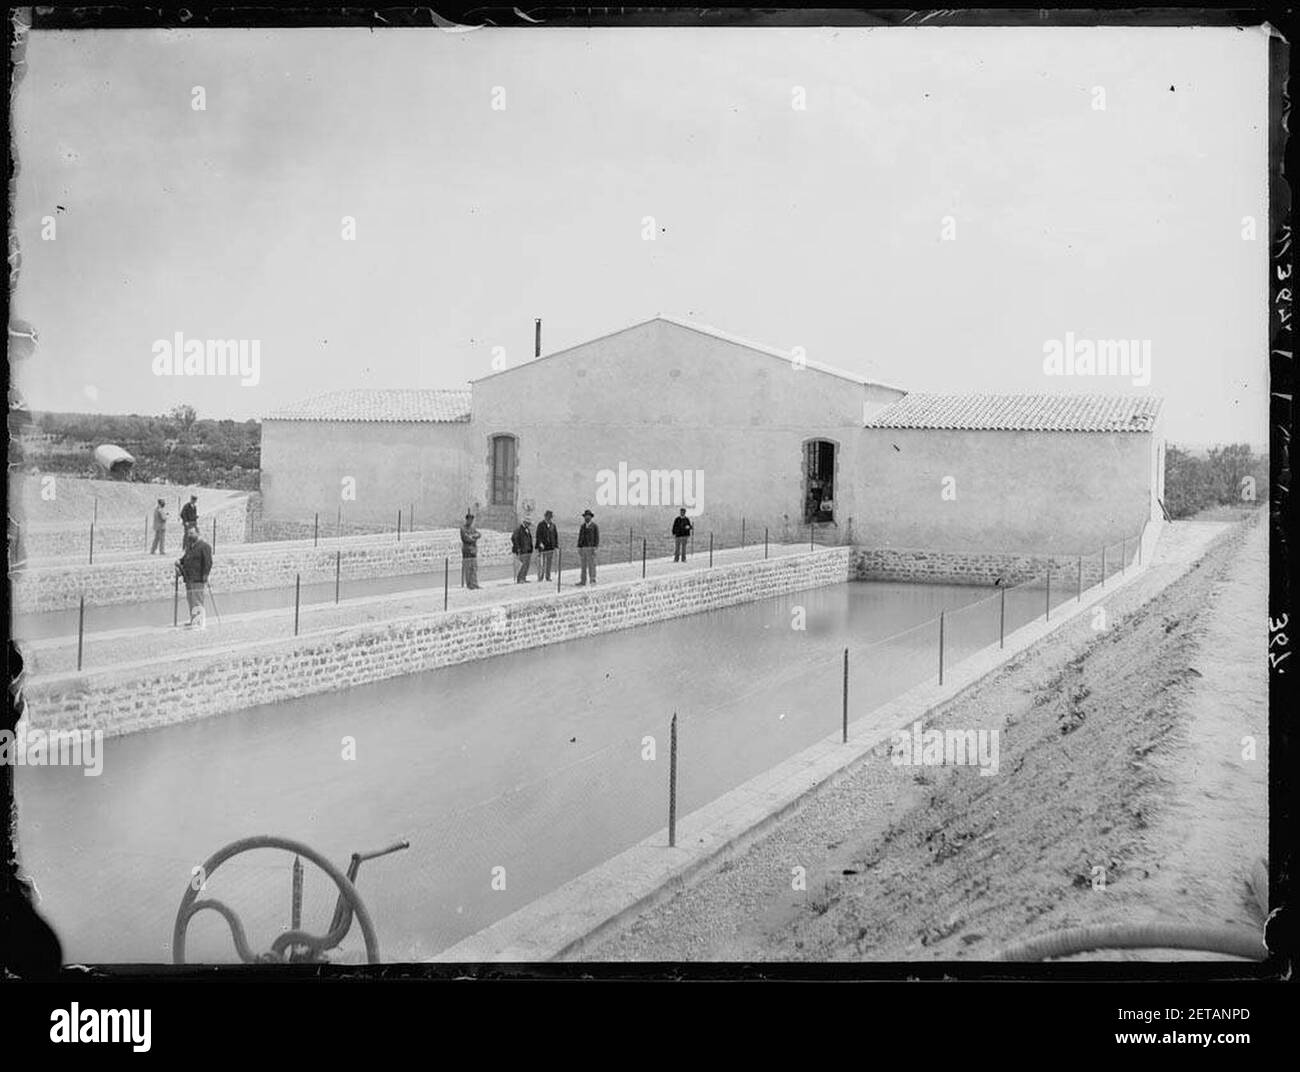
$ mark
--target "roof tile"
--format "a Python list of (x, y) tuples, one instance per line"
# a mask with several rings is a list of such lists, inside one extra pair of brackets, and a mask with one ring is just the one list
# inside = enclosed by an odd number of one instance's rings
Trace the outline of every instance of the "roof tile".
[(1088, 432), (1147, 432), (1153, 429), (1162, 401), (1159, 397), (1090, 394), (1078, 395), (996, 395), (986, 394), (944, 395), (919, 393), (908, 395), (877, 413), (865, 426), (871, 428)]
[(349, 389), (322, 394), (288, 405), (264, 418), (274, 420), (361, 422), (464, 422), (470, 419), (471, 391), (467, 389), (454, 390), (436, 389)]

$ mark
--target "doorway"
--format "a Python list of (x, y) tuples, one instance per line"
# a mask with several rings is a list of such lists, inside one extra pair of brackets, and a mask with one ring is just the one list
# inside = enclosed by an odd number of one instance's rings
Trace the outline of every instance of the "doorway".
[(836, 445), (832, 440), (815, 439), (804, 442), (804, 524), (833, 522), (835, 501), (835, 463)]

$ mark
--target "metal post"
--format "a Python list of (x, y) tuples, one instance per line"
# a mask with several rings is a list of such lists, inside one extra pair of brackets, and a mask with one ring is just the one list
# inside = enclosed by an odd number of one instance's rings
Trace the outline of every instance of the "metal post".
[(448, 610), (449, 600), (449, 556), (444, 556), (444, 611)]
[(212, 520), (212, 537), (211, 550), (215, 552), (217, 541), (217, 518), (214, 516)]
[(295, 611), (294, 634), (297, 637), (299, 630), (300, 594), (300, 574), (296, 574), (295, 585)]
[(562, 548), (557, 546), (556, 553), (557, 559), (556, 582), (557, 593), (561, 591), (562, 561)]
[(402, 522), (402, 512), (399, 507), (397, 514), (397, 541), (400, 543)]
[(945, 621), (945, 612), (941, 611), (939, 622), (939, 684), (943, 685), (944, 653)]
[(174, 574), (174, 604), (173, 623), (174, 627), (178, 626), (178, 608), (179, 586), (179, 573)]
[(336, 586), (335, 601), (337, 605), (340, 597), (341, 563), (341, 550), (336, 550)]
[(848, 698), (849, 676), (849, 649), (845, 647), (843, 657), (843, 703), (842, 726), (842, 743), (848, 743)]
[(765, 525), (764, 534), (764, 559), (766, 560), (768, 557), (768, 529)]
[(709, 537), (709, 566), (713, 567), (713, 534), (710, 530)]
[(94, 543), (94, 539), (95, 523), (92, 521), (89, 534), (89, 564), (93, 565)]
[(336, 534), (336, 539), (341, 539), (341, 502), (337, 509)]
[(80, 599), (79, 608), (78, 635), (77, 658), (77, 671), (82, 670), (83, 654), (84, 628), (84, 620), (85, 600), (83, 594)]
[(93, 499), (93, 503), (92, 524), (97, 522), (97, 504), (98, 500), (96, 495)]
[(1006, 587), (1000, 588), (1000, 607), (999, 630), (999, 648), (1004, 649), (1005, 629), (1005, 603)]
[(629, 527), (628, 559), (629, 566), (633, 563), (633, 543), (634, 537), (633, 528)]
[(318, 546), (319, 530), (319, 512), (315, 512), (314, 523), (313, 545), (314, 547)]
[(742, 527), (741, 542), (740, 546), (743, 548), (745, 545), (745, 528), (746, 520), (742, 515)]
[(414, 511), (413, 502), (409, 504), (407, 521), (408, 523), (408, 533), (414, 533)]
[(1082, 555), (1078, 556), (1078, 572), (1077, 589), (1076, 602), (1081, 602), (1081, 596), (1083, 588), (1083, 570)]
[(815, 550), (815, 528), (814, 523), (810, 522), (810, 551)]
[(646, 578), (646, 559), (647, 541), (643, 536), (642, 561), (642, 578)]
[(1050, 611), (1051, 607), (1050, 600), (1051, 592), (1050, 588), (1051, 570), (1051, 564), (1049, 560), (1046, 573), (1046, 598), (1045, 621), (1050, 621)]
[(669, 847), (675, 847), (676, 823), (677, 760), (677, 715), (674, 711), (670, 729), (670, 775), (669, 798)]
[(303, 866), (299, 857), (295, 856), (292, 869), (291, 929), (296, 930), (300, 929), (301, 923), (301, 912), (303, 893)]
[(147, 549), (151, 549), (150, 529), (151, 519), (149, 515), (146, 515), (146, 545)]
[(1104, 588), (1106, 577), (1106, 566), (1105, 555), (1106, 549), (1104, 544), (1101, 550), (1101, 587)]

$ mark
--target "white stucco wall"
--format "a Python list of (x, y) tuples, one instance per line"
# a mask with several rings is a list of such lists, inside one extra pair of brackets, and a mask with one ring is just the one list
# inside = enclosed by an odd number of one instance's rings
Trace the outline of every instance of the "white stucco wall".
[[(861, 527), (855, 518), (855, 539), (866, 546), (972, 552), (1083, 553), (1137, 534), (1152, 512), (1158, 441), (1150, 433), (1021, 432), (865, 428), (854, 468), (863, 515)], [(945, 477), (954, 477), (956, 498), (942, 498)]]
[(355, 478), (356, 500), (342, 502), (345, 522), (395, 523), (399, 507), (406, 517), (413, 502), (419, 527), (458, 525), (465, 511), (468, 484), (469, 422), (451, 423), (417, 422), (398, 423), (265, 420), (262, 425), (261, 467), (262, 515), (266, 520), (309, 520), (319, 510), (323, 528), (333, 531), (344, 476)]

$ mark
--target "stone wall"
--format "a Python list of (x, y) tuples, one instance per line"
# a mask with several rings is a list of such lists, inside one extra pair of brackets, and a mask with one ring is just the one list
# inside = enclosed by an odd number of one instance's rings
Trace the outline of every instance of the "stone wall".
[[(91, 525), (87, 522), (75, 524), (25, 524), (21, 526), (21, 553), (28, 560), (51, 558), (74, 558), (88, 563), (90, 555)], [(153, 540), (151, 517), (143, 514), (134, 520), (102, 519), (94, 525), (94, 551), (96, 556), (111, 554), (147, 552)], [(212, 524), (215, 518), (217, 548), (245, 543), (247, 535), (247, 500), (241, 497), (214, 511), (200, 515), (200, 528), (209, 543), (213, 538)], [(167, 549), (179, 555), (182, 528), (174, 506), (169, 508), (171, 520), (167, 527)]]
[(157, 662), (34, 679), (24, 688), (32, 727), (102, 729), (107, 736), (167, 725), (286, 699), (361, 685), (389, 678), (846, 581), (849, 576), (850, 548), (840, 547), (780, 558), (616, 584), (596, 590), (541, 596), (503, 605), (469, 608), (349, 627)]
[[(341, 553), (338, 570), (343, 579), (409, 575), (434, 569), (441, 572), (444, 556), (459, 562), (460, 544), (457, 530), (422, 531), (398, 541), (394, 534), (325, 541), (315, 548), (310, 540), (254, 544), (238, 544), (224, 550), (219, 531), (210, 581), (217, 591), (241, 591), (279, 587), (291, 588), (298, 574), (304, 583), (334, 578), (337, 553)], [(181, 552), (175, 544), (165, 557), (57, 565), (31, 564), (12, 574), (13, 612), (34, 613), (76, 607), (82, 594), (90, 605), (105, 605), (171, 598), (173, 588), (174, 562)], [(479, 546), (484, 562), (509, 555), (509, 535), (483, 530)]]
[[(1054, 588), (1058, 583), (1067, 588), (1078, 585), (1081, 565), (1084, 590), (1099, 582), (1102, 564), (1100, 551), (1087, 556), (1015, 554), (967, 553), (914, 549), (880, 549), (854, 548), (851, 574), (857, 580), (894, 581), (992, 586), (1000, 579), (1004, 587), (1043, 577), (1050, 563)], [(1130, 565), (1136, 560), (1137, 547), (1135, 539), (1124, 547), (1119, 544), (1107, 549), (1106, 574), (1109, 578), (1120, 569), (1122, 555)]]

